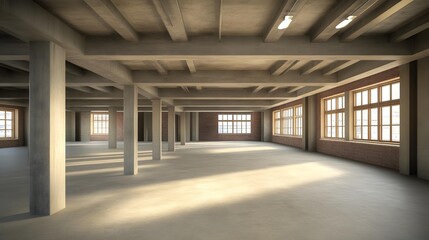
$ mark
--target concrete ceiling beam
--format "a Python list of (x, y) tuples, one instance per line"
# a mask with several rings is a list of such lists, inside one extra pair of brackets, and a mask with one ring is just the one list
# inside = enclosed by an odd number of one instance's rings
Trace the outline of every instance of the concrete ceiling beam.
[(396, 13), (413, 1), (414, 0), (388, 0), (383, 3), (373, 11), (347, 29), (341, 36), (344, 41), (352, 41), (359, 37), (382, 22)]
[(124, 17), (118, 10), (114, 4), (109, 0), (84, 0), (87, 5), (108, 25), (126, 40), (135, 42), (139, 40), (138, 34)]
[(162, 98), (181, 99), (247, 99), (251, 100), (252, 99), (283, 99), (292, 98), (296, 97), (296, 94), (290, 93), (279, 92), (279, 91), (271, 93), (267, 91), (263, 90), (253, 94), (251, 89), (218, 89), (214, 88), (210, 89), (204, 89), (200, 91), (191, 91), (188, 93), (178, 89), (174, 88), (167, 88), (165, 89), (159, 89), (159, 94)]
[(178, 0), (153, 0), (152, 2), (154, 5), (156, 10), (170, 35), (171, 39), (174, 41), (187, 41), (188, 39), (183, 19)]
[(391, 36), (391, 40), (395, 42), (397, 42), (402, 41), (411, 37), (427, 29), (429, 29), (429, 11), (426, 11), (422, 14), (416, 19), (410, 22), (404, 26), (395, 31)]

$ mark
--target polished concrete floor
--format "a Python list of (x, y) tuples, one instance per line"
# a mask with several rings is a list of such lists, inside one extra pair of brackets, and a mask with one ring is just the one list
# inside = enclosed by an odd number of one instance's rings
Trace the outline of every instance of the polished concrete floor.
[(319, 154), (302, 152), (301, 150), (269, 143), (253, 142), (209, 142), (191, 143), (184, 146), (178, 145), (175, 153), (165, 152), (163, 161), (151, 161), (150, 144), (139, 144), (139, 174), (135, 176), (123, 176), (121, 150), (107, 150), (104, 142), (95, 142), (88, 144), (75, 143), (67, 145), (67, 208), (51, 217), (33, 217), (28, 214), (28, 192), (29, 186), (27, 148), (0, 149), (0, 240), (35, 239), (186, 239), (331, 239), (351, 240), (356, 239), (405, 239), (410, 240), (429, 239), (429, 182), (399, 175), (393, 171)]

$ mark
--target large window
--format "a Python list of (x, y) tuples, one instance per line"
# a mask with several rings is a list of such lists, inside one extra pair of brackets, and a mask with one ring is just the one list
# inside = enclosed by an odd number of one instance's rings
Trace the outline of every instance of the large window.
[(91, 134), (94, 135), (107, 135), (109, 132), (109, 115), (106, 113), (92, 113), (91, 116)]
[(353, 93), (354, 99), (354, 106), (353, 110), (354, 114), (354, 139), (361, 140), (388, 142), (400, 142), (400, 105), (399, 101), (400, 97), (400, 82), (397, 80), (358, 90)]
[(281, 114), (279, 109), (278, 111), (274, 111), (273, 113), (274, 125), (274, 135), (280, 135), (281, 133)]
[(221, 134), (250, 134), (251, 132), (251, 114), (218, 114), (218, 133)]
[(13, 139), (15, 136), (15, 126), (14, 122), (15, 114), (15, 110), (10, 109), (0, 108), (0, 139)]
[(273, 112), (274, 126), (274, 135), (281, 135), (298, 136), (302, 136), (302, 105), (295, 105), (297, 106), (290, 107)]
[(345, 138), (345, 99), (344, 94), (335, 96), (324, 99), (324, 138), (338, 138), (340, 139)]

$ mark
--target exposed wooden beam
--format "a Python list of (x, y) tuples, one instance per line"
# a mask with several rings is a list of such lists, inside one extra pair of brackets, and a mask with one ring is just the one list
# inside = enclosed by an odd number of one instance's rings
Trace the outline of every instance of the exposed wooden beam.
[(418, 17), (418, 18), (410, 22), (404, 26), (400, 28), (395, 32), (392, 34), (391, 39), (392, 41), (397, 42), (402, 41), (411, 37), (429, 28), (429, 11), (425, 11), (425, 12)]
[(327, 66), (333, 62), (335, 61), (331, 60), (316, 60), (318, 61), (313, 61), (309, 63), (304, 66), (302, 72), (300, 72), (304, 75), (306, 75), (318, 70)]
[[(281, 6), (279, 6), (278, 10), (270, 24), (267, 28), (265, 33), (264, 36), (264, 41), (267, 42), (274, 42), (280, 39), (285, 31), (287, 30), (285, 29), (278, 29), (279, 24), (283, 21), (286, 15), (290, 15), (296, 17), (299, 13), (305, 4), (306, 4), (307, 0), (283, 0), (281, 4)], [(293, 22), (292, 21), (291, 26), (293, 26)]]
[(414, 0), (388, 0), (383, 3), (372, 12), (368, 15), (361, 19), (345, 31), (342, 35), (342, 39), (345, 41), (350, 41), (354, 40), (374, 27), (391, 16), (399, 11)]
[(193, 60), (186, 60), (186, 63), (188, 68), (191, 73), (195, 73), (196, 72), (196, 68)]
[(285, 61), (279, 61), (275, 63), (273, 67), (271, 67), (271, 74), (274, 75), (280, 75), (286, 72), (298, 62), (299, 61), (293, 60), (289, 60)]
[(331, 64), (326, 67), (322, 70), (323, 75), (327, 76), (335, 73), (356, 63), (360, 61), (356, 60), (349, 60), (347, 61), (338, 61)]
[(84, 0), (91, 9), (106, 23), (120, 35), (125, 39), (129, 41), (138, 41), (139, 39), (137, 32), (133, 29), (129, 23), (110, 0)]
[(368, 9), (373, 5), (380, 0), (343, 0), (335, 4), (333, 8), (311, 29), (310, 34), (312, 38), (312, 41), (326, 41), (338, 32), (341, 30), (335, 27), (342, 21), (351, 15), (355, 16), (359, 19), (359, 14), (363, 13), (367, 9)]
[(152, 0), (153, 3), (157, 11), (163, 22), (173, 41), (187, 41), (188, 39), (184, 23), (178, 0)]

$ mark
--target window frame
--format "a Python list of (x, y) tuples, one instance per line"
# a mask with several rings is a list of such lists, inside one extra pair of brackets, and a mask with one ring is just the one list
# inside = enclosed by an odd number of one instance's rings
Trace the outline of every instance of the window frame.
[[(303, 129), (303, 105), (301, 104), (291, 106), (287, 107), (273, 111), (273, 135), (275, 136), (298, 137), (302, 137)], [(297, 115), (297, 109), (301, 108), (300, 115)], [(300, 124), (299, 128), (297, 125), (298, 121)], [(284, 126), (288, 124), (286, 123), (290, 123), (290, 126)], [(276, 127), (279, 122), (279, 129)], [(284, 114), (288, 112), (292, 114)], [(276, 114), (281, 113), (277, 116)]]
[[(105, 112), (91, 112), (91, 120), (90, 118), (91, 124), (91, 136), (108, 136), (109, 134), (109, 113)], [(104, 132), (95, 132), (95, 128), (94, 126), (95, 121), (100, 122), (98, 123), (106, 122), (106, 126), (105, 128), (101, 127), (107, 131)], [(100, 115), (107, 116), (107, 119), (100, 119), (102, 120), (97, 119), (96, 121), (95, 116), (96, 115)], [(98, 127), (99, 130), (102, 128)]]
[[(250, 113), (218, 113), (217, 116), (217, 134), (222, 135), (248, 135), (252, 134), (252, 114)], [(221, 123), (228, 123), (231, 122), (231, 133), (226, 133), (220, 132), (220, 127)], [(219, 117), (220, 115), (225, 116), (232, 115), (230, 120), (228, 119), (224, 120), (222, 116), (222, 121)], [(249, 123), (249, 132), (243, 132), (244, 129), (248, 129), (247, 128), (242, 126), (247, 126)], [(249, 119), (243, 120), (244, 115), (249, 117)], [(238, 116), (240, 115), (241, 117), (240, 116), (241, 119), (239, 121)], [(240, 132), (238, 132), (238, 129), (240, 129)], [(237, 126), (240, 125), (240, 128)], [(223, 124), (221, 125), (224, 126)], [(222, 128), (223, 131), (223, 127)]]
[[(321, 100), (322, 106), (322, 116), (323, 121), (322, 128), (322, 135), (324, 139), (339, 140), (345, 140), (346, 136), (346, 130), (347, 132), (346, 125), (346, 98), (345, 100), (346, 95), (344, 91), (341, 93), (337, 94), (326, 97)], [(335, 116), (335, 126), (328, 126), (328, 115)], [(335, 137), (332, 137), (332, 130), (331, 132), (331, 136), (328, 136), (328, 132), (329, 127), (335, 128)], [(335, 109), (332, 111), (332, 100), (335, 99)], [(342, 137), (339, 137), (339, 129), (343, 127)], [(331, 109), (328, 110), (327, 106), (329, 99), (331, 102)], [(339, 125), (339, 119), (340, 114), (342, 117), (342, 126)], [(340, 103), (339, 99), (342, 98), (342, 104), (343, 102), (342, 108), (339, 108)], [(331, 122), (332, 124), (332, 117)]]
[[(4, 121), (4, 125), (5, 127), (4, 129), (5, 133), (5, 137), (1, 137), (0, 135), (0, 141), (5, 140), (13, 140), (17, 139), (18, 134), (17, 133), (17, 124), (16, 126), (17, 120), (17, 112), (16, 114), (17, 109), (5, 107), (0, 107), (0, 111), (5, 112), (5, 116), (4, 119), (0, 119), (0, 121)], [(7, 126), (7, 122), (8, 120), (6, 116), (7, 114), (7, 112), (11, 112), (11, 129), (8, 129)], [(7, 131), (10, 130), (12, 134), (11, 133), (11, 137), (6, 137), (6, 131)]]
[[(388, 144), (400, 144), (400, 78), (392, 79), (353, 90), (351, 96), (353, 99), (353, 105), (352, 110), (353, 118), (352, 131), (353, 135), (352, 139), (355, 141), (369, 142), (373, 143)], [(364, 110), (368, 110), (368, 118), (367, 133), (368, 139), (363, 139), (362, 136), (363, 136), (362, 119), (361, 122), (361, 138), (357, 138), (357, 131), (356, 126), (357, 121), (356, 112), (359, 111), (363, 111)], [(358, 106), (356, 106), (357, 97), (357, 93), (361, 93), (367, 91), (368, 91), (368, 95), (367, 104), (362, 105), (362, 97), (361, 100), (361, 104)], [(390, 114), (389, 125), (384, 125), (382, 117), (382, 108), (389, 107)], [(392, 109), (395, 105), (399, 107), (399, 124), (393, 124), (393, 113)], [(390, 86), (389, 100), (385, 101), (382, 101), (382, 88), (385, 86)], [(399, 83), (399, 98), (392, 100), (393, 91), (392, 90), (392, 85), (398, 83)], [(389, 140), (382, 140), (382, 133), (383, 126), (389, 126)], [(399, 141), (393, 141), (392, 134), (393, 127), (399, 127)], [(371, 109), (377, 109), (377, 125), (371, 125), (372, 118)], [(371, 90), (377, 89), (377, 102), (371, 104)], [(377, 140), (373, 139), (372, 140), (371, 129), (372, 126), (377, 126)]]

